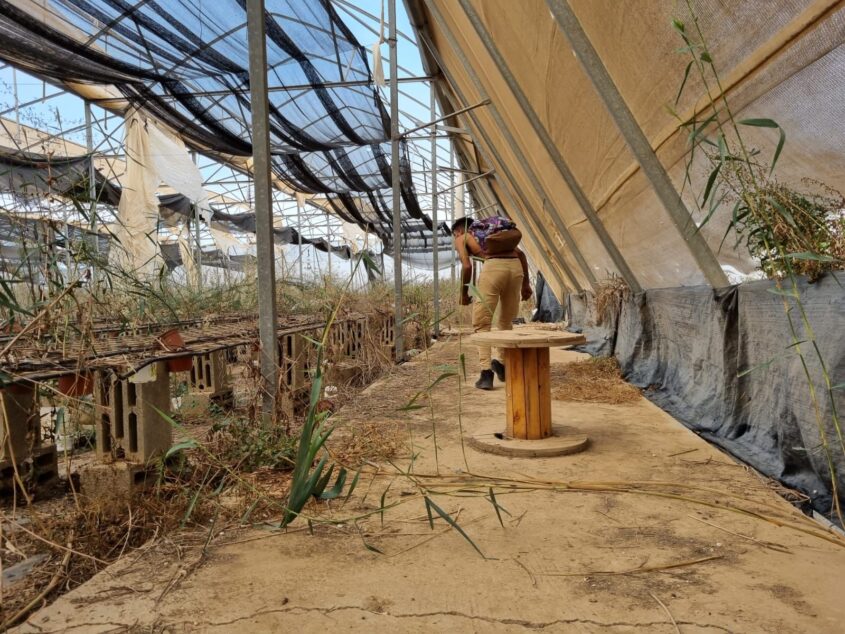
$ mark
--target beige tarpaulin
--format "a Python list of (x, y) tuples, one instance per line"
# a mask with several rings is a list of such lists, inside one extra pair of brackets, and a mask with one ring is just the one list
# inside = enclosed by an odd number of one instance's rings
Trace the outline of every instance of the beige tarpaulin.
[[(208, 198), (199, 169), (192, 161), (182, 140), (158, 126), (154, 121), (143, 116), (133, 109), (126, 114), (125, 135), (126, 172), (122, 184), (123, 189), (118, 210), (118, 221), (115, 234), (121, 246), (112, 251), (111, 260), (126, 271), (143, 278), (156, 275), (162, 263), (158, 247), (159, 206), (156, 191), (161, 183), (186, 196), (197, 206), (204, 217), (210, 217)], [(192, 252), (185, 237), (180, 232), (179, 243), (186, 269), (193, 268), (194, 282), (198, 279)]]
[(135, 110), (131, 110), (126, 114), (124, 143), (126, 160), (126, 171), (122, 184), (122, 192), (118, 208), (118, 217), (113, 232), (118, 243), (110, 251), (111, 263), (141, 278), (148, 278), (156, 276), (162, 263), (158, 246), (158, 229), (159, 207), (156, 191), (160, 179), (151, 157), (149, 139), (145, 119)]
[(183, 230), (179, 232), (178, 241), (179, 249), (188, 285), (193, 288), (199, 288), (201, 281), (201, 272), (193, 256), (190, 244), (191, 237), (187, 230), (187, 225), (183, 225)]
[[(609, 112), (551, 14), (546, 0), (468, 0), (519, 86), (619, 250), (644, 288), (704, 284), (704, 277), (622, 137)], [(709, 88), (714, 97), (724, 90), (737, 119), (772, 118), (784, 128), (787, 141), (775, 174), (781, 182), (798, 186), (804, 178), (817, 179), (838, 190), (845, 190), (845, 100), (841, 99), (845, 61), (845, 4), (837, 0), (744, 0), (740, 2), (690, 1), (722, 83)], [(553, 215), (562, 220), (598, 280), (618, 272), (596, 232), (588, 222), (501, 71), (458, 0), (408, 0), (409, 8), (464, 98), (457, 108), (481, 100), (472, 78), (474, 74), (496, 107), (525, 161), (521, 160), (487, 107), (473, 113), (491, 143), (485, 143), (475, 125), (469, 125), (483, 155), (499, 154), (505, 166), (493, 163), (497, 176), (493, 186), (517, 222), (530, 224), (522, 209), (529, 208), (558, 248), (550, 253), (544, 244), (526, 237), (526, 245), (541, 270), (565, 261), (584, 287), (588, 282), (554, 227)], [(672, 27), (673, 17), (694, 25), (687, 3), (668, 0), (568, 0), (586, 34), (696, 221), (705, 215), (696, 208), (710, 169), (702, 153), (690, 169), (691, 184), (685, 184), (687, 135), (666, 106), (674, 106), (681, 119), (707, 117), (707, 89), (692, 71), (679, 101), (674, 104), (690, 56), (678, 51), (684, 43)], [(728, 200), (701, 232), (724, 268), (750, 274), (758, 267), (728, 229), (732, 202)], [(779, 137), (772, 129), (744, 129), (745, 140), (770, 158)], [(475, 162), (474, 148), (458, 144), (468, 162)], [(535, 176), (547, 196), (541, 196), (530, 180)], [(513, 208), (508, 201), (518, 198), (517, 189), (526, 197)], [(468, 64), (454, 51), (447, 28)], [(444, 78), (444, 92), (454, 94), (450, 81)], [(437, 20), (431, 7), (435, 7), (446, 28)], [(514, 179), (503, 177), (504, 166)]]
[(249, 246), (229, 233), (219, 229), (210, 224), (209, 229), (211, 234), (217, 247), (224, 255), (229, 256), (242, 254), (248, 250)]
[(366, 241), (366, 233), (357, 225), (343, 221), (341, 223), (341, 229), (344, 241), (350, 248), (353, 253), (357, 253), (361, 251)]

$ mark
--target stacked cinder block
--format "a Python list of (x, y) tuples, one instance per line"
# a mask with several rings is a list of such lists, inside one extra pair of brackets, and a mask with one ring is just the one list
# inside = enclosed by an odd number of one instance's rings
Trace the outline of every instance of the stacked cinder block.
[(346, 319), (340, 319), (331, 324), (329, 334), (327, 356), (332, 361), (337, 361), (343, 358), (350, 356), (350, 349), (353, 344), (352, 340), (353, 336), (350, 320)]
[(306, 371), (306, 347), (307, 341), (298, 333), (283, 334), (279, 339), (279, 356), (282, 375), (282, 384), (285, 392), (295, 393), (306, 387), (307, 378)]
[(360, 358), (363, 354), (367, 328), (368, 324), (367, 317), (360, 317), (350, 320), (350, 331), (351, 329), (350, 343), (348, 347), (348, 356), (355, 358)]
[(0, 492), (12, 491), (19, 476), (30, 484), (40, 484), (54, 479), (58, 475), (56, 449), (54, 445), (42, 445), (41, 440), (39, 411), (37, 405), (37, 391), (34, 383), (5, 385), (0, 391)]
[(381, 345), (386, 348), (393, 349), (395, 342), (395, 321), (393, 315), (380, 315), (373, 325), (378, 328), (378, 332), (375, 333)]
[(144, 371), (144, 383), (133, 377), (121, 379), (110, 372), (100, 371), (95, 373), (94, 393), (96, 430), (96, 453), (101, 462), (89, 466), (81, 472), (82, 494), (105, 503), (120, 503), (154, 480), (150, 462), (164, 455), (172, 444), (172, 425), (165, 417), (170, 415), (170, 375), (166, 362), (156, 362), (151, 369)]
[(190, 384), (192, 392), (203, 394), (208, 396), (212, 402), (225, 407), (232, 407), (234, 403), (234, 394), (229, 380), (228, 367), (228, 358), (226, 349), (193, 356), (193, 363), (190, 375)]
[(165, 362), (157, 362), (152, 373), (153, 379), (142, 383), (132, 381), (132, 377), (120, 379), (108, 372), (96, 372), (94, 386), (97, 427), (97, 454), (103, 460), (125, 459), (129, 461), (144, 464), (166, 452), (172, 442), (172, 425), (161, 414), (170, 414), (170, 396), (169, 373)]

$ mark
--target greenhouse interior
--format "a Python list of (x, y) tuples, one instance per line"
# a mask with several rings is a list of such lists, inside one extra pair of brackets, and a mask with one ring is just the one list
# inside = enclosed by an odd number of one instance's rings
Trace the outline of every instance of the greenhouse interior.
[(845, 551), (845, 1), (832, 0), (0, 0), (0, 632), (685, 632), (843, 632)]

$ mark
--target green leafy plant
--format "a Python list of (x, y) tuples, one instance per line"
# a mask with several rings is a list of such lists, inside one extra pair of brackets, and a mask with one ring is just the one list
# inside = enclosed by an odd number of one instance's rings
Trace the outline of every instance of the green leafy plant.
[(236, 465), (239, 469), (249, 472), (263, 467), (280, 470), (289, 470), (293, 467), (296, 450), (296, 438), (288, 435), (281, 426), (275, 427), (256, 425), (254, 421), (238, 416), (226, 416), (215, 422), (211, 429), (212, 436), (219, 440), (216, 444), (219, 458), (229, 464)]
[[(751, 254), (759, 258), (764, 272), (776, 281), (772, 292), (781, 298), (791, 340), (786, 353), (798, 355), (807, 383), (812, 409), (819, 435), (819, 446), (814, 448), (824, 457), (829, 472), (834, 512), (840, 523), (844, 525), (836, 463), (845, 457), (845, 439), (836, 405), (836, 391), (842, 387), (833, 383), (828, 365), (820, 348), (799, 291), (799, 274), (814, 280), (824, 273), (845, 267), (845, 222), (842, 215), (842, 196), (817, 183), (815, 192), (797, 190), (774, 179), (774, 171), (785, 145), (786, 133), (778, 123), (768, 118), (738, 119), (730, 105), (691, 1), (685, 0), (692, 24), (673, 19), (673, 27), (685, 43), (680, 52), (690, 56), (675, 102), (676, 106), (694, 68), (701, 81), (706, 95), (706, 116), (700, 120), (695, 117), (680, 123), (689, 133), (684, 186), (693, 185), (691, 176), (695, 155), (700, 151), (705, 153), (711, 165), (706, 184), (698, 202), (701, 211), (706, 213), (701, 225), (706, 224), (727, 203), (733, 203), (729, 225), (746, 244)], [(744, 133), (756, 127), (778, 132), (775, 148), (768, 160), (745, 140)], [(819, 367), (821, 391), (810, 371), (811, 364)], [(824, 412), (823, 400), (827, 398), (829, 420)]]

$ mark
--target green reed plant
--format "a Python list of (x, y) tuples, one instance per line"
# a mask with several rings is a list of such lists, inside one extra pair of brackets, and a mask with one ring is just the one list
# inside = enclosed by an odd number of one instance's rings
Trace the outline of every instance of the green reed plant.
[[(692, 71), (698, 76), (705, 90), (706, 107), (700, 120), (696, 115), (680, 124), (689, 133), (684, 186), (692, 185), (693, 162), (698, 152), (704, 152), (711, 166), (704, 188), (697, 200), (705, 225), (728, 201), (733, 203), (729, 226), (745, 243), (751, 255), (760, 259), (761, 267), (776, 282), (771, 292), (780, 296), (792, 341), (785, 352), (797, 354), (806, 379), (820, 441), (819, 448), (829, 469), (834, 514), (844, 526), (836, 462), (845, 459), (845, 439), (836, 405), (836, 391), (845, 389), (845, 384), (835, 385), (801, 297), (798, 276), (806, 273), (812, 280), (825, 273), (845, 267), (845, 225), (841, 213), (841, 196), (824, 187), (822, 194), (798, 191), (774, 180), (774, 171), (785, 145), (786, 133), (778, 123), (768, 118), (738, 119), (731, 106), (691, 1), (685, 0), (691, 23), (673, 19), (673, 27), (686, 45), (680, 51), (690, 57), (675, 102), (677, 106)], [(768, 159), (745, 140), (744, 133), (753, 128), (768, 129), (778, 133), (775, 149)], [(810, 370), (811, 360), (818, 364), (823, 386), (820, 394)], [(829, 418), (823, 412), (822, 400), (828, 401)]]

